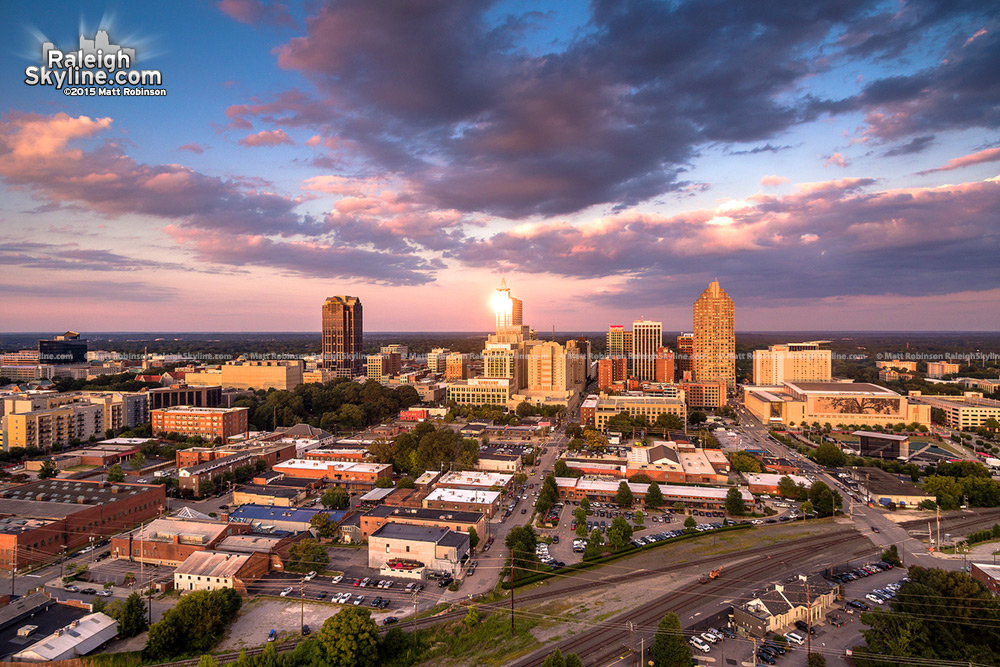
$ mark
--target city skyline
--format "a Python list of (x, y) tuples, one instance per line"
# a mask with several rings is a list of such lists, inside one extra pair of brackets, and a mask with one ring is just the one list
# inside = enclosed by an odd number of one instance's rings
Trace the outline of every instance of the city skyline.
[[(539, 331), (602, 331), (644, 315), (671, 332), (692, 330), (690, 303), (716, 277), (739, 306), (736, 331), (1000, 331), (1000, 235), (995, 212), (1000, 206), (996, 62), (1000, 47), (1000, 27), (990, 6), (863, 1), (748, 7), (737, 13), (714, 3), (539, 2), (529, 9), (509, 1), (485, 5), (426, 3), (418, 13), (400, 5), (349, 0), (321, 5), (225, 0), (142, 7), (111, 1), (100, 12), (79, 1), (3, 7), (12, 44), (0, 59), (0, 194), (0, 306), (4, 331), (317, 331), (316, 305), (332, 293), (360, 296), (370, 331), (487, 331), (494, 314), (488, 296), (503, 274), (525, 304), (524, 319)], [(24, 68), (39, 65), (44, 42), (68, 51), (102, 29), (111, 43), (135, 50), (137, 67), (162, 71), (165, 98), (68, 97), (52, 87), (24, 85)]]

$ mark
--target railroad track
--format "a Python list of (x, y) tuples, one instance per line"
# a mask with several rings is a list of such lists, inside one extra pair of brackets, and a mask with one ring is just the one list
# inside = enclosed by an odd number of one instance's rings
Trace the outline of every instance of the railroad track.
[(855, 550), (858, 554), (870, 552), (870, 547), (859, 533), (852, 538), (826, 535), (820, 540), (811, 540), (788, 549), (782, 555), (782, 559), (758, 560), (729, 570), (720, 578), (704, 584), (692, 584), (666, 594), (638, 609), (622, 613), (591, 628), (588, 632), (545, 647), (535, 653), (510, 664), (514, 667), (539, 667), (544, 661), (546, 656), (557, 648), (565, 655), (570, 652), (579, 655), (585, 664), (604, 664), (620, 654), (629, 637), (625, 628), (628, 621), (640, 628), (655, 628), (665, 614), (672, 611), (681, 615), (693, 610), (704, 602), (704, 598), (735, 596), (733, 576), (739, 576), (740, 588), (752, 588), (754, 582), (772, 578), (775, 571), (795, 560), (813, 555), (828, 547), (842, 547), (855, 541), (859, 543)]

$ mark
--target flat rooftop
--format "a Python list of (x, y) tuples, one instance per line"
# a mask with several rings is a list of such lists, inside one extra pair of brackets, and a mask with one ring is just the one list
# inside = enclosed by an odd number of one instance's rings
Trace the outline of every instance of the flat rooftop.
[(167, 408), (160, 408), (152, 410), (154, 412), (173, 414), (201, 414), (205, 415), (222, 414), (239, 411), (248, 411), (247, 407), (235, 407), (231, 408), (219, 407), (214, 408), (204, 407), (180, 406), (174, 406)]
[(112, 503), (125, 498), (162, 488), (153, 485), (120, 483), (116, 484), (65, 479), (46, 479), (5, 489), (0, 494), (0, 515), (14, 515), (20, 518), (51, 519), (60, 519), (75, 513), (84, 508)]
[(156, 542), (172, 542), (175, 535), (181, 544), (198, 545), (206, 545), (223, 534), (228, 528), (227, 523), (213, 520), (205, 521), (167, 517), (156, 519), (128, 533), (135, 541)]
[(365, 516), (377, 518), (386, 518), (390, 517), (409, 518), (418, 520), (451, 521), (462, 523), (478, 523), (484, 515), (479, 512), (473, 512), (453, 510), (445, 510), (426, 508), (396, 507), (385, 505), (381, 505), (367, 512)]
[(430, 542), (447, 546), (461, 546), (463, 542), (468, 543), (469, 539), (467, 534), (454, 532), (446, 528), (432, 527), (390, 522), (385, 524), (373, 533), (370, 537), (375, 537), (413, 541)]
[(460, 485), (482, 487), (503, 486), (509, 483), (513, 479), (513, 475), (484, 472), (456, 472), (447, 472), (438, 480), (438, 484)]
[(909, 439), (909, 436), (891, 434), (887, 433), (882, 433), (870, 431), (856, 431), (851, 433), (851, 435), (861, 437), (861, 436), (878, 438), (888, 440), (892, 440), (901, 442)]
[(787, 386), (802, 393), (827, 393), (850, 394), (873, 394), (889, 396), (899, 396), (895, 391), (870, 383), (813, 382), (787, 382)]
[(441, 488), (436, 488), (425, 499), (425, 501), (434, 501), (464, 503), (475, 504), (491, 504), (499, 501), (501, 494), (497, 491)]

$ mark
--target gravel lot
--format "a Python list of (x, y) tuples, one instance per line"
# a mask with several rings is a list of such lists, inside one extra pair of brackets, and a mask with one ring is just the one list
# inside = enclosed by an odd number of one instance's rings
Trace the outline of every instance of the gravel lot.
[[(267, 599), (260, 599), (244, 605), (228, 633), (216, 650), (221, 651), (232, 651), (264, 645), (271, 629), (278, 630), (280, 640), (299, 635), (301, 614), (299, 602), (283, 602)], [(314, 634), (319, 631), (324, 621), (335, 614), (342, 608), (338, 605), (313, 603), (306, 600), (304, 607), (304, 620)]]

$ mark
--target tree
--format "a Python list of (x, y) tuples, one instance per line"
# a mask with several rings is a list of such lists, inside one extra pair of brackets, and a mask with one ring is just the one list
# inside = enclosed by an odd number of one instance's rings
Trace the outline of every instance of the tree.
[(463, 620), (463, 624), (471, 628), (479, 624), (480, 620), (480, 615), (476, 605), (470, 605), (467, 613)]
[(634, 520), (637, 526), (643, 526), (644, 522), (645, 515), (641, 510), (637, 510), (634, 516)]
[(697, 425), (702, 423), (706, 421), (707, 417), (704, 412), (695, 410), (690, 412), (688, 416), (688, 422), (693, 425)]
[(285, 569), (300, 572), (307, 572), (313, 570), (318, 570), (329, 563), (329, 556), (323, 546), (314, 539), (304, 539), (295, 543), (290, 547), (288, 560)]
[(591, 532), (588, 539), (583, 558), (587, 560), (595, 558), (599, 556), (601, 552), (601, 548), (604, 543), (603, 534), (599, 528), (594, 528)]
[(477, 530), (473, 527), (470, 526), (468, 533), (469, 538), (470, 542), (470, 549), (474, 550), (478, 544), (480, 540)]
[(657, 429), (674, 430), (683, 430), (684, 426), (683, 422), (678, 415), (666, 413), (661, 413), (653, 423), (653, 427)]
[(809, 489), (808, 494), (809, 500), (812, 504), (815, 512), (822, 516), (829, 516), (835, 513), (836, 507), (836, 499), (833, 491), (823, 482), (816, 480)]
[(825, 657), (823, 654), (815, 653), (809, 653), (807, 657), (807, 661), (806, 663), (807, 667), (827, 667), (827, 662)]
[(204, 654), (199, 658), (198, 667), (219, 667), (216, 659), (212, 655), (208, 654)]
[(634, 497), (629, 485), (626, 481), (621, 481), (615, 496), (617, 504), (621, 507), (629, 507), (633, 504)]
[(580, 502), (580, 506), (585, 512), (590, 513), (590, 502), (588, 498), (584, 497)]
[(574, 653), (570, 653), (565, 656), (565, 667), (583, 667), (582, 661), (578, 655)]
[(514, 562), (515, 576), (523, 576), (525, 569), (533, 569), (537, 561), (536, 553), (537, 535), (530, 525), (512, 527), (505, 539), (505, 544), (511, 551)]
[(651, 653), (655, 667), (689, 667), (692, 663), (692, 650), (685, 640), (681, 630), (680, 620), (677, 614), (672, 612), (665, 615), (658, 626), (651, 649)]
[(116, 618), (119, 622), (119, 634), (123, 637), (132, 637), (137, 635), (147, 629), (147, 618), (145, 606), (138, 592), (132, 592), (125, 600), (121, 607), (119, 614)]
[(173, 609), (168, 610), (159, 622), (150, 627), (146, 644), (143, 650), (143, 658), (152, 661), (161, 661), (179, 654), (198, 654), (207, 652), (220, 640), (227, 626), (235, 617), (241, 605), (241, 596), (232, 587), (208, 591), (196, 591), (185, 594)]
[(336, 536), (338, 528), (338, 524), (330, 518), (329, 514), (325, 512), (317, 512), (310, 520), (310, 527), (314, 529), (319, 537), (326, 538), (332, 538)]
[(663, 506), (664, 500), (661, 490), (658, 483), (654, 481), (650, 484), (646, 494), (645, 503), (646, 507), (653, 509), (657, 509)]
[(55, 477), (58, 475), (58, 468), (55, 462), (48, 459), (47, 461), (43, 462), (39, 470), (38, 475), (38, 479), (47, 479)]
[(391, 479), (387, 477), (379, 477), (376, 481), (375, 488), (393, 488), (393, 483)]
[(846, 465), (847, 460), (847, 456), (836, 444), (828, 442), (824, 442), (815, 449), (813, 459), (820, 465), (833, 468), (840, 467)]
[(902, 567), (903, 564), (899, 555), (897, 546), (893, 544), (881, 554), (881, 560), (889, 563), (897, 567)]
[(578, 438), (582, 437), (583, 433), (583, 428), (577, 423), (571, 423), (567, 425), (565, 432), (567, 437), (572, 438)]
[(683, 525), (688, 532), (692, 532), (696, 526), (697, 522), (693, 516), (688, 516), (685, 520)]
[(554, 466), (553, 471), (554, 476), (559, 477), (566, 477), (573, 476), (567, 464), (564, 459), (560, 459), (555, 462)]
[(558, 648), (553, 653), (549, 654), (543, 662), (541, 667), (566, 667), (566, 662)]
[(795, 482), (791, 477), (784, 475), (779, 480), (777, 485), (778, 493), (783, 497), (793, 499), (798, 498), (799, 491)]
[(679, 501), (678, 501), (673, 504), (673, 508), (675, 512), (684, 512), (686, 508), (686, 507), (683, 502)]
[(632, 538), (633, 532), (633, 527), (621, 516), (614, 518), (608, 531), (608, 544), (616, 551), (627, 545)]
[(145, 466), (146, 462), (146, 458), (141, 451), (131, 457), (129, 464), (131, 468), (135, 471), (141, 470)]
[(345, 509), (349, 507), (350, 503), (350, 496), (344, 488), (340, 487), (333, 487), (324, 492), (320, 500), (321, 504), (330, 509)]
[(801, 511), (804, 516), (814, 512), (814, 505), (809, 501), (807, 500), (802, 503), (801, 507)]
[(730, 460), (734, 471), (741, 473), (760, 473), (762, 469), (761, 463), (753, 456), (745, 452), (740, 451), (730, 454)]
[(322, 649), (326, 663), (331, 667), (373, 667), (379, 663), (379, 633), (377, 625), (370, 617), (368, 610), (356, 607), (347, 607), (326, 620), (317, 636), (317, 640)]
[(725, 502), (726, 510), (730, 515), (737, 516), (744, 516), (747, 512), (747, 508), (741, 492), (737, 487), (730, 487), (727, 493)]

